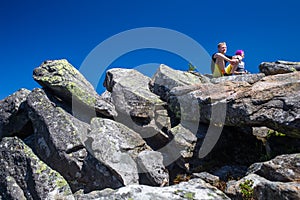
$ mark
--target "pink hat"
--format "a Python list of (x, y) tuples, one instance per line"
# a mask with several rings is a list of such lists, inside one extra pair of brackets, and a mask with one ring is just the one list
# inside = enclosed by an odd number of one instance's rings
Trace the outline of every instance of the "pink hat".
[(235, 55), (240, 55), (241, 57), (244, 53), (244, 51), (242, 50), (237, 50), (235, 53)]

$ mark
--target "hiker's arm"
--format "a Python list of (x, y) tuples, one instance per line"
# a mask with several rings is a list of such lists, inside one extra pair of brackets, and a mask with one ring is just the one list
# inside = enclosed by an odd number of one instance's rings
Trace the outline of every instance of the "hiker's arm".
[(236, 64), (240, 61), (236, 58), (232, 57), (232, 59), (228, 58), (228, 57), (221, 53), (217, 53), (213, 56), (216, 58), (220, 58), (227, 61), (228, 62), (233, 63), (231, 64)]
[(224, 55), (225, 54), (220, 53), (216, 53), (214, 56), (216, 59), (219, 58), (226, 60), (227, 62), (231, 62), (231, 59)]
[(233, 65), (235, 66), (236, 65), (242, 60), (242, 57), (238, 55), (234, 55), (233, 57), (232, 55), (232, 58), (229, 62)]

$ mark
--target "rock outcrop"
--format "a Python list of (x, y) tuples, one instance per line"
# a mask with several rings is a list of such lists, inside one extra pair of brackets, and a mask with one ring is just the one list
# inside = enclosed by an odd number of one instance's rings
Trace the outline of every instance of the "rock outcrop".
[[(94, 88), (83, 76), (83, 75), (66, 60), (47, 60), (38, 67), (34, 69), (33, 73), (33, 77), (40, 85), (49, 90), (53, 92), (55, 96), (56, 96), (73, 106), (73, 110), (74, 114), (85, 112), (96, 115), (103, 115), (109, 117), (117, 116), (113, 105), (107, 102), (100, 97), (94, 89)], [(85, 108), (84, 110), (81, 108)]]
[(77, 119), (60, 107), (56, 106), (41, 89), (35, 89), (27, 96), (28, 112), (28, 118), (32, 121), (34, 132), (33, 139), (29, 144), (33, 149), (34, 152), (48, 165), (60, 173), (68, 182), (73, 191), (77, 191), (82, 188), (85, 191), (90, 191), (96, 189), (102, 189), (106, 187), (113, 187), (117, 188), (123, 184), (109, 171), (107, 167), (93, 157), (86, 149), (81, 138), (87, 134), (90, 125)]
[(243, 199), (247, 198), (258, 199), (272, 199), (276, 200), (289, 199), (300, 199), (299, 187), (299, 183), (295, 182), (273, 182), (266, 179), (255, 174), (251, 174), (237, 181), (233, 181), (229, 182), (227, 188), (225, 192), (231, 199)]
[(25, 143), (18, 138), (14, 137), (5, 137), (0, 143), (0, 191), (1, 199), (57, 199), (65, 197), (72, 194), (72, 192), (66, 180), (57, 172), (53, 170), (46, 164), (39, 159)]
[(274, 75), (278, 74), (289, 73), (297, 71), (300, 71), (300, 62), (295, 62), (283, 61), (279, 60), (275, 62), (264, 62), (259, 65), (259, 70), (266, 75)]
[(48, 60), (35, 69), (32, 77), (43, 87), (31, 90), (22, 89), (0, 101), (0, 199), (149, 199), (300, 199), (300, 159), (300, 75), (298, 62), (279, 61), (272, 63), (263, 63), (259, 66), (262, 73), (213, 78), (194, 72), (185, 72), (161, 65), (152, 79), (133, 69), (114, 68), (107, 71), (104, 85), (107, 90), (100, 96), (86, 78), (66, 60)]
[(28, 90), (23, 88), (3, 100), (0, 101), (0, 139), (3, 137), (8, 136), (12, 136), (18, 134), (19, 136), (23, 135), (24, 136), (29, 135), (31, 130), (28, 130), (30, 126), (30, 121), (27, 116), (26, 110), (25, 106), (27, 105), (24, 103), (26, 101), (27, 95), (31, 92)]
[(280, 155), (269, 161), (260, 163), (255, 163), (249, 167), (248, 171), (249, 175), (250, 173), (254, 173), (263, 177), (271, 181), (290, 182), (299, 182), (300, 180), (300, 170), (299, 166), (300, 162), (300, 155), (298, 154), (292, 154), (288, 155)]
[(172, 94), (169, 99), (171, 109), (174, 113), (178, 113), (182, 120), (209, 123), (221, 124), (231, 126), (266, 126), (272, 129), (288, 134), (289, 136), (299, 138), (300, 136), (300, 121), (299, 117), (300, 107), (300, 103), (296, 100), (300, 98), (300, 73), (293, 73), (291, 74), (281, 74), (262, 78), (261, 80), (251, 85), (244, 81), (216, 83), (218, 84), (209, 83), (176, 87), (171, 90)]
[(141, 200), (144, 199), (163, 199), (161, 200), (168, 199), (192, 199), (196, 200), (211, 199), (211, 200), (218, 199), (231, 199), (215, 187), (212, 186), (204, 181), (200, 179), (194, 179), (187, 182), (183, 182), (179, 184), (167, 187), (161, 188), (163, 187), (154, 187), (143, 185), (132, 185), (115, 190), (110, 190), (108, 189), (103, 191), (97, 192), (93, 192), (89, 194), (85, 195), (80, 195), (76, 196), (77, 200), (100, 199), (116, 199), (120, 200), (137, 199)]
[(141, 135), (148, 143), (152, 148), (157, 149), (165, 145), (169, 141), (169, 137), (163, 130), (163, 128), (170, 129), (170, 120), (167, 114), (167, 110), (164, 108), (165, 104), (159, 97), (150, 91), (148, 85), (150, 78), (133, 69), (127, 69), (115, 68), (107, 71), (107, 75), (105, 80), (104, 85), (111, 94), (112, 101), (115, 106), (119, 116), (114, 119), (122, 123), (141, 134)]
[[(114, 172), (123, 185), (138, 184), (139, 182), (139, 173), (144, 173), (143, 169), (154, 163), (155, 163), (156, 169), (151, 170), (151, 174), (158, 174), (158, 176), (153, 177), (148, 175), (148, 178), (153, 179), (161, 175), (166, 179), (161, 179), (157, 182), (150, 184), (161, 185), (163, 180), (169, 181), (168, 173), (167, 175), (166, 170), (161, 161), (157, 160), (148, 164), (143, 160), (147, 159), (152, 160), (152, 155), (148, 153), (141, 155), (145, 150), (152, 151), (152, 149), (147, 145), (140, 135), (124, 125), (109, 119), (94, 118), (91, 122), (91, 130), (84, 140), (85, 147), (92, 153), (94, 157), (110, 169), (110, 171)], [(162, 156), (157, 151), (158, 156)], [(140, 161), (137, 161), (138, 157)]]
[(191, 73), (178, 70), (175, 70), (163, 64), (161, 64), (157, 71), (154, 75), (152, 79), (149, 83), (150, 88), (152, 92), (158, 95), (164, 100), (166, 101), (168, 98), (169, 93), (172, 88), (180, 86), (191, 85), (201, 83), (205, 83), (210, 82), (209, 78), (200, 74), (197, 76)]
[[(240, 180), (236, 181), (230, 181), (228, 185), (226, 193), (234, 199), (239, 199), (246, 196), (251, 194), (255, 199), (273, 199), (277, 200), (284, 199), (300, 199), (300, 194), (299, 190), (300, 188), (300, 184), (299, 182), (300, 178), (299, 173), (300, 155), (298, 152), (297, 154), (283, 155), (278, 156), (270, 161), (260, 163), (256, 163), (250, 166), (248, 170), (247, 175)], [(246, 193), (246, 188), (248, 189)]]

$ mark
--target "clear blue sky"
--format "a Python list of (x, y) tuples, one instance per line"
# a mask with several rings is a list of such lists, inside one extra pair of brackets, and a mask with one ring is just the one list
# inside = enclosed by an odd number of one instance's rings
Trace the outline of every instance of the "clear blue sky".
[[(189, 0), (111, 0), (107, 1), (101, 0), (88, 1), (70, 0), (35, 0), (2, 0), (0, 4), (0, 56), (1, 60), (0, 99), (4, 98), (22, 87), (31, 90), (36, 87), (40, 87), (32, 78), (33, 69), (41, 64), (44, 60), (65, 58), (74, 66), (79, 69), (83, 62), (92, 50), (102, 42), (115, 35), (124, 31), (144, 27), (160, 27), (176, 31), (186, 35), (196, 41), (210, 54), (215, 53), (217, 43), (221, 41), (227, 41), (228, 54), (233, 54), (236, 49), (244, 49), (246, 53), (246, 67), (250, 72), (257, 73), (259, 64), (265, 61), (287, 60), (294, 61), (300, 61), (300, 28), (299, 24), (300, 18), (300, 1), (296, 0), (276, 1), (211, 1)], [(187, 63), (175, 59), (166, 52), (155, 50), (133, 52), (122, 56), (109, 66), (132, 68), (145, 63), (165, 63), (174, 68), (187, 70)], [(96, 90), (101, 91), (101, 87)]]

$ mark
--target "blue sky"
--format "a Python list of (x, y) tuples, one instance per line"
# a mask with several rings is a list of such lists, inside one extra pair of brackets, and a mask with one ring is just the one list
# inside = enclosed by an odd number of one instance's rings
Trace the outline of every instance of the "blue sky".
[[(79, 69), (90, 54), (97, 46), (112, 37), (125, 31), (146, 27), (154, 27), (172, 30), (185, 35), (195, 41), (203, 47), (209, 55), (215, 52), (217, 43), (223, 41), (227, 42), (228, 54), (232, 54), (238, 49), (244, 49), (246, 54), (245, 62), (247, 70), (253, 73), (257, 73), (259, 64), (266, 61), (271, 62), (278, 60), (300, 61), (299, 53), (300, 49), (300, 28), (299, 24), (300, 18), (300, 4), (298, 0), (275, 1), (211, 1), (189, 0), (154, 0), (150, 1), (142, 0), (112, 0), (108, 1), (100, 0), (89, 1), (69, 0), (54, 0), (50, 1), (42, 0), (29, 0), (25, 1), (19, 0), (3, 0), (0, 4), (0, 55), (1, 61), (0, 100), (21, 88), (26, 88), (30, 90), (36, 87), (40, 87), (32, 78), (33, 69), (41, 64), (44, 60), (59, 59), (65, 58), (74, 66)], [(150, 63), (164, 63), (176, 69), (186, 70), (188, 66), (188, 61), (171, 52), (164, 51), (160, 49), (149, 49), (145, 48), (130, 52), (119, 57), (108, 66), (95, 66), (92, 71), (102, 71), (109, 67), (139, 68), (137, 66), (149, 64), (146, 68), (153, 68)], [(103, 92), (102, 81), (96, 86), (99, 93)], [(117, 50), (122, 44), (113, 45), (110, 50)], [(201, 72), (210, 66), (197, 66)], [(107, 59), (103, 56), (99, 55), (99, 59)], [(178, 46), (185, 45), (180, 41)], [(173, 43), (177, 45), (177, 41)]]

